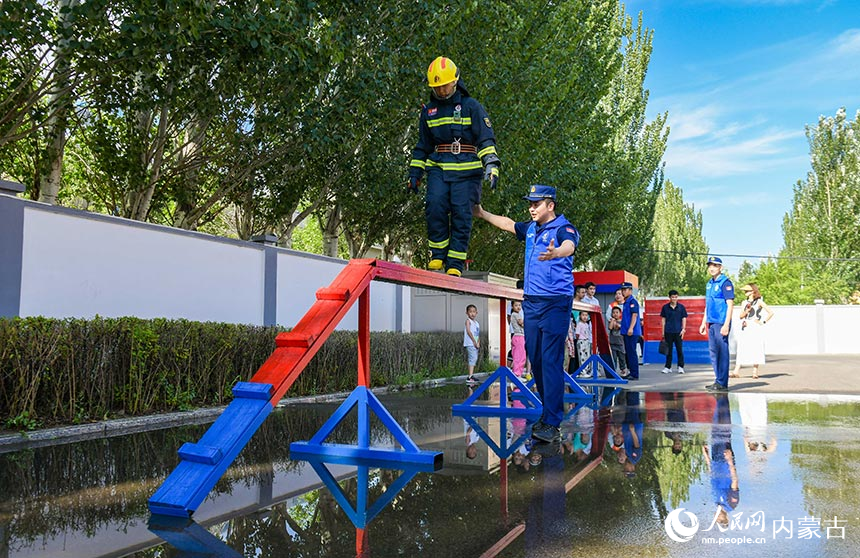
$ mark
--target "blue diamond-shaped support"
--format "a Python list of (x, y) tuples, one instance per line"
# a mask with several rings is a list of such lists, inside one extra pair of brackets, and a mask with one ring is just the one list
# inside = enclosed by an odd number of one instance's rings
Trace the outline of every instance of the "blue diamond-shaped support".
[[(365, 465), (389, 468), (400, 468), (406, 464), (419, 466), (419, 470), (434, 471), (442, 468), (442, 452), (420, 450), (407, 434), (370, 390), (364, 386), (358, 386), (347, 398), (313, 437), (309, 442), (293, 442), (290, 446), (290, 458), (296, 460), (307, 460), (316, 459), (327, 462)], [(325, 443), (326, 439), (336, 427), (340, 424), (353, 408), (357, 408), (358, 418), (358, 445)], [(370, 412), (374, 413), (403, 449), (375, 448), (370, 446)]]
[[(500, 365), (462, 404), (452, 405), (452, 413), (456, 416), (485, 416), (530, 417), (539, 417), (542, 411), (542, 404), (539, 398), (531, 389), (531, 383), (526, 384), (507, 367)], [(500, 383), (500, 389), (499, 406), (478, 404), (479, 397), (496, 382)], [(525, 406), (521, 408), (508, 406), (507, 388), (509, 381), (515, 391), (511, 395), (511, 399), (519, 399)]]
[[(627, 384), (628, 382), (619, 376), (612, 366), (607, 363), (600, 354), (593, 354), (575, 371), (576, 381), (583, 385)], [(576, 376), (581, 372), (591, 366), (591, 374), (587, 376)], [(599, 375), (599, 368), (602, 367), (606, 373), (606, 377), (602, 379)]]

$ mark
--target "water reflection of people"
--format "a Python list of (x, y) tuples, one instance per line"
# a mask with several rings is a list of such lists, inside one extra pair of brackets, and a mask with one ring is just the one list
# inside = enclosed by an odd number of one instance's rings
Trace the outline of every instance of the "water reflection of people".
[(762, 473), (769, 456), (774, 453), (777, 447), (776, 437), (768, 434), (768, 421), (767, 398), (765, 394), (757, 393), (745, 393), (743, 394), (734, 394), (733, 402), (737, 405), (743, 429), (744, 445), (747, 454), (751, 475), (758, 475)]
[(465, 452), (467, 459), (472, 460), (477, 456), (477, 443), (479, 439), (479, 435), (465, 419), (464, 422), (464, 432), (465, 436), (466, 452)]
[(542, 459), (542, 464), (535, 478), (536, 483), (532, 489), (524, 535), (528, 556), (544, 556), (556, 551), (560, 542), (564, 540), (567, 533), (565, 506), (566, 497), (563, 458), (559, 452), (560, 443), (535, 444)]
[(739, 492), (738, 477), (735, 464), (735, 457), (731, 444), (732, 432), (731, 428), (730, 405), (728, 394), (724, 393), (715, 394), (716, 402), (712, 424), (710, 453), (707, 447), (703, 445), (702, 450), (709, 469), (711, 480), (712, 496), (717, 507), (714, 521), (723, 531), (729, 526), (729, 512), (735, 509), (739, 502)]
[(680, 392), (676, 393), (661, 393), (665, 410), (667, 422), (671, 425), (670, 429), (664, 431), (664, 436), (671, 441), (671, 450), (673, 454), (677, 455), (683, 452), (683, 441), (681, 429), (686, 421), (686, 413), (684, 409), (684, 394)]
[(637, 392), (626, 392), (626, 399), (625, 418), (621, 428), (624, 444), (624, 451), (626, 458), (621, 466), (626, 477), (631, 478), (635, 476), (636, 468), (642, 456), (643, 446), (643, 425), (640, 413), (640, 394)]

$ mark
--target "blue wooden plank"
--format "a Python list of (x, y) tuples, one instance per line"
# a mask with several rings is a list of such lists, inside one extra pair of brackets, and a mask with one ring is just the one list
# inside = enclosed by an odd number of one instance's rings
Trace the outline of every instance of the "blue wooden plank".
[(290, 458), (294, 460), (323, 461), (327, 463), (333, 463), (359, 465), (387, 468), (401, 468), (405, 465), (411, 465), (422, 471), (432, 472), (441, 469), (443, 452), (438, 452), (426, 450), (412, 451), (403, 451), (386, 448), (363, 448), (358, 446), (339, 444), (316, 444), (309, 442), (293, 442), (290, 446)]
[(234, 397), (239, 398), (259, 399), (268, 400), (272, 397), (273, 387), (271, 384), (266, 383), (266, 384), (254, 382), (237, 382), (234, 386), (232, 390)]
[(150, 512), (172, 516), (187, 517), (195, 511), (262, 423), (271, 411), (272, 407), (268, 400), (241, 398), (237, 398), (229, 405), (218, 419), (209, 428), (197, 445), (203, 447), (217, 448), (222, 454), (221, 460), (211, 464), (183, 460), (148, 501)]
[(179, 456), (185, 460), (203, 464), (214, 465), (221, 459), (222, 453), (219, 448), (208, 446), (204, 446), (200, 444), (186, 443), (179, 449)]

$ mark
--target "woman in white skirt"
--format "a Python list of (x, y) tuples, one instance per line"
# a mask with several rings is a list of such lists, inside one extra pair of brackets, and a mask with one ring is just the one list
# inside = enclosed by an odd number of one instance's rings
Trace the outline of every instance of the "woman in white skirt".
[(750, 283), (742, 287), (747, 299), (743, 304), (740, 316), (741, 324), (741, 329), (738, 336), (737, 345), (736, 365), (730, 377), (739, 378), (741, 366), (753, 366), (752, 378), (757, 380), (759, 366), (765, 364), (765, 357), (764, 338), (762, 328), (774, 315), (773, 311), (765, 304), (756, 283)]

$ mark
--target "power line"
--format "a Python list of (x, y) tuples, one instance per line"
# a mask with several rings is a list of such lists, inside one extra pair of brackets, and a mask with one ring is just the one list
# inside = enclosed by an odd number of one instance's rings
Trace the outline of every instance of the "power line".
[(757, 259), (791, 260), (802, 261), (823, 261), (846, 262), (860, 262), (860, 258), (853, 257), (849, 258), (821, 257), (795, 256), (759, 255), (741, 254), (733, 254), (713, 252), (699, 252), (668, 250), (664, 250), (645, 248), (644, 251), (682, 255), (707, 256), (732, 257), (734, 258)]

